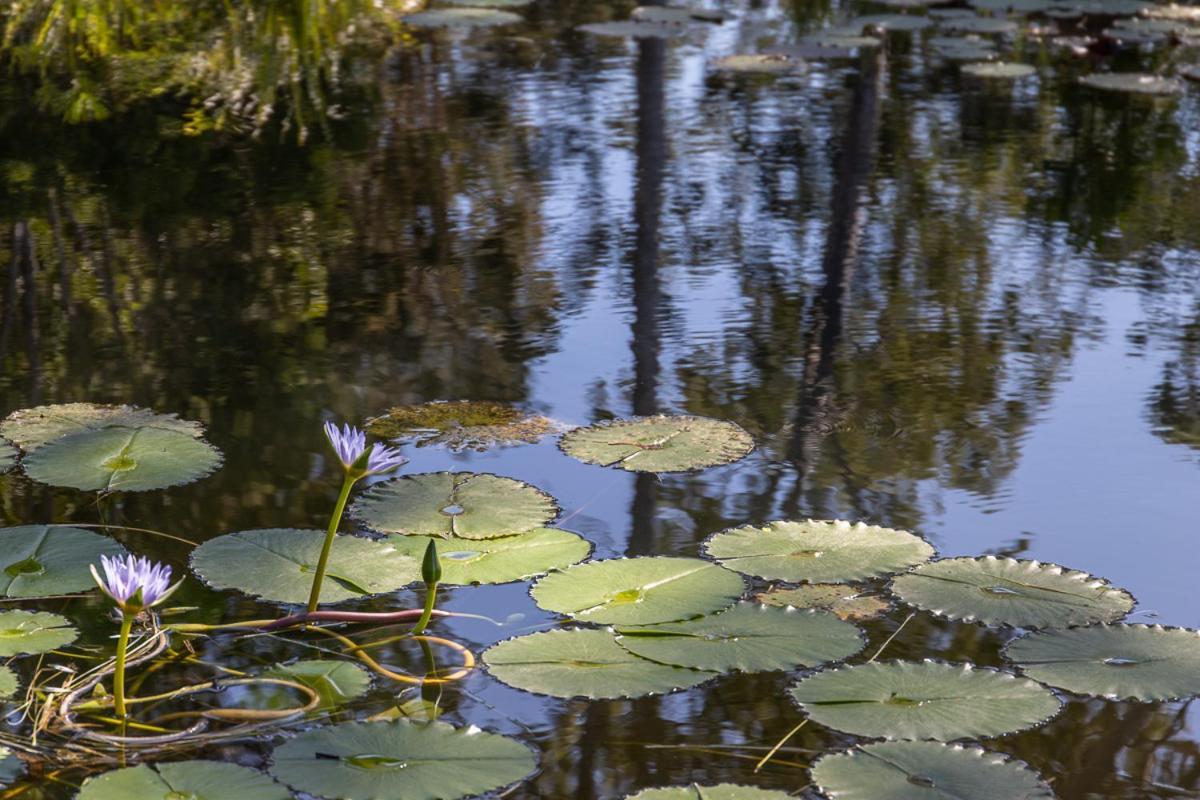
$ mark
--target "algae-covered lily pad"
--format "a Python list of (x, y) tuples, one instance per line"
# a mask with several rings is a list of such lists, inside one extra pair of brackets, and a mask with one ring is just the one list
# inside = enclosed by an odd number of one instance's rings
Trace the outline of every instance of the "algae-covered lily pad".
[(892, 591), (905, 603), (953, 620), (976, 621), (986, 624), (1028, 628), (1059, 627), (1114, 621), (1126, 615), (1134, 607), (1134, 598), (1129, 594), (1085, 573), (1039, 562), (987, 556), (982, 558), (956, 558), (927, 563), (893, 580)]
[(16, 447), (4, 439), (0, 439), (0, 474), (7, 472), (16, 462), (18, 454)]
[(754, 449), (753, 440), (747, 432), (733, 422), (692, 416), (671, 416), (662, 415), (611, 421), (573, 430), (564, 435), (561, 442), (562, 449), (569, 455), (587, 463), (619, 467), (626, 470), (642, 472), (675, 472), (688, 471), (730, 463), (745, 457)]
[(387, 541), (399, 551), (415, 559), (421, 559), (429, 542), (436, 541), (443, 572), (441, 583), (448, 585), (504, 583), (523, 580), (577, 563), (587, 557), (591, 548), (589, 542), (576, 534), (552, 528), (541, 528), (525, 533), (484, 540), (474, 540), (455, 537), (434, 537), (394, 535)]
[[(277, 665), (265, 671), (262, 676), (292, 681), (312, 688), (321, 697), (321, 709), (336, 708), (363, 694), (369, 689), (371, 681), (369, 673), (363, 668), (349, 661), (337, 660), (303, 660), (284, 665)], [(272, 686), (265, 690), (279, 699), (278, 708), (293, 706), (295, 702), (284, 687)]]
[(147, 491), (186, 484), (207, 476), (221, 465), (221, 455), (213, 446), (195, 436), (166, 428), (154, 427), (131, 428), (111, 427), (70, 434), (43, 445), (27, 455), (23, 463), (26, 473), (33, 479), (46, 484), (88, 491)]
[[(315, 530), (261, 529), (233, 533), (206, 541), (192, 553), (192, 569), (207, 583), (217, 589), (235, 589), (273, 602), (302, 603), (307, 601), (325, 533)], [(321, 596), (323, 603), (337, 602), (399, 589), (419, 578), (419, 562), (384, 543), (353, 536), (337, 536), (333, 543)]]
[(1035, 772), (1003, 755), (978, 748), (924, 741), (901, 741), (862, 745), (847, 752), (824, 756), (812, 768), (812, 781), (830, 798), (869, 798), (873, 800), (921, 800), (925, 798), (969, 798), (973, 800), (1053, 800), (1054, 794)]
[(791, 800), (792, 796), (786, 792), (732, 784), (704, 785), (692, 783), (688, 785), (647, 789), (626, 797), (625, 800)]
[(1085, 627), (1039, 631), (1014, 640), (1005, 647), (1004, 655), (1032, 678), (1077, 694), (1144, 701), (1156, 701), (1189, 698), (1200, 694), (1200, 631), (1143, 625), (1096, 625)]
[(794, 588), (779, 587), (758, 594), (755, 598), (758, 602), (771, 606), (821, 610), (827, 611), (844, 620), (867, 620), (876, 618), (890, 608), (891, 604), (885, 599), (876, 595), (864, 594), (856, 587), (844, 584), (809, 584)]
[(486, 650), (482, 658), (490, 674), (504, 683), (525, 691), (563, 698), (584, 697), (591, 699), (629, 698), (664, 693), (697, 685), (713, 677), (715, 673), (677, 667), (640, 658), (619, 646), (610, 631), (590, 629), (561, 629), (522, 636), (501, 642)]
[(775, 53), (776, 54), (737, 54), (719, 58), (712, 62), (712, 68), (716, 71), (720, 72), (746, 74), (777, 75), (798, 72), (804, 69), (804, 63), (787, 55)]
[(1036, 74), (1036, 69), (1030, 65), (1010, 62), (984, 62), (964, 65), (961, 69), (964, 74), (977, 78), (999, 80), (1013, 80), (1031, 76)]
[(201, 423), (179, 419), (175, 414), (164, 414), (147, 409), (126, 405), (104, 405), (89, 403), (70, 403), (34, 407), (13, 412), (0, 425), (0, 435), (11, 440), (26, 452), (31, 452), (49, 442), (71, 434), (113, 427), (136, 429), (151, 428), (172, 431), (197, 438), (203, 435)]
[(862, 649), (865, 640), (855, 626), (823, 612), (794, 610), (743, 603), (717, 614), (694, 620), (636, 627), (617, 627), (618, 642), (623, 648), (640, 657), (675, 666), (722, 672), (731, 671), (756, 672), (810, 667), (847, 658)]
[(705, 560), (680, 557), (640, 557), (628, 559), (612, 559), (581, 564), (551, 574), (539, 580), (531, 590), (532, 597), (541, 608), (570, 616), (578, 620), (602, 624), (642, 625), (679, 620), (705, 614), (728, 607), (739, 597), (744, 589), (743, 579), (736, 573)]
[(1058, 713), (1061, 704), (1051, 692), (1036, 682), (1005, 672), (959, 664), (902, 661), (882, 663), (869, 663), (816, 673), (800, 680), (790, 690), (794, 699), (814, 721), (831, 728), (855, 735), (893, 739), (928, 739), (947, 740), (999, 736), (1043, 723)]
[(34, 612), (22, 610), (0, 611), (0, 657), (47, 652), (69, 644), (77, 638), (77, 632), (71, 625), (69, 620), (56, 614), (45, 612)]
[(760, 527), (749, 525), (714, 534), (705, 542), (704, 551), (730, 569), (768, 579), (795, 582), (832, 582), (864, 579), (906, 569), (929, 559), (935, 551), (921, 538), (904, 531), (844, 521), (776, 521)]
[(358, 499), (350, 512), (375, 530), (408, 535), (451, 536), (468, 539), (485, 539), (522, 533), (542, 527), (557, 515), (558, 507), (551, 497), (537, 488), (511, 478), (467, 472), (443, 472), (409, 475), (375, 485)]
[(85, 780), (76, 800), (149, 800), (153, 798), (186, 798), (192, 800), (288, 800), (292, 794), (283, 786), (264, 773), (232, 763), (202, 760), (152, 764), (145, 764), (114, 770)]
[(493, 447), (537, 442), (560, 427), (545, 416), (527, 413), (511, 405), (490, 401), (437, 401), (417, 405), (399, 406), (367, 422), (367, 431), (382, 438), (415, 441), (417, 446), (442, 445), (453, 451), (472, 450), (482, 451)]
[(1182, 89), (1182, 85), (1178, 80), (1152, 74), (1136, 73), (1098, 73), (1079, 78), (1080, 84), (1095, 89), (1106, 91), (1151, 95), (1171, 95), (1179, 93)]
[(453, 28), (462, 29), (492, 27), (521, 23), (525, 20), (520, 15), (492, 8), (465, 7), (431, 9), (403, 16), (401, 20), (404, 24), (424, 28)]
[(96, 587), (88, 567), (99, 562), (100, 556), (116, 557), (125, 554), (124, 548), (112, 539), (79, 528), (51, 525), (27, 525), (0, 529), (0, 593), (7, 597), (29, 598), (87, 591)]
[(448, 800), (490, 792), (522, 780), (536, 768), (536, 759), (530, 749), (516, 740), (470, 727), (457, 728), (442, 722), (419, 723), (404, 721), (355, 722), (317, 728), (304, 732), (273, 750), (270, 772), (295, 790), (319, 797), (346, 800)]

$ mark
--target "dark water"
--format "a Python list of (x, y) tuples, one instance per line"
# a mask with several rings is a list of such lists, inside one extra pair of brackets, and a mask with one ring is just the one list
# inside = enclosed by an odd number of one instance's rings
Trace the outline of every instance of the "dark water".
[[(918, 37), (893, 36), (882, 53), (812, 65), (805, 75), (773, 82), (709, 80), (707, 61), (815, 25), (838, 9), (799, 3), (727, 2), (737, 20), (677, 43), (600, 40), (571, 31), (572, 25), (626, 12), (620, 4), (543, 1), (526, 14), (532, 22), (510, 32), (414, 38), (383, 55), (327, 136), (181, 137), (169, 105), (146, 104), (105, 122), (73, 127), (33, 109), (26, 84), (10, 84), (0, 126), (0, 411), (66, 401), (129, 402), (202, 420), (227, 459), (221, 472), (191, 487), (106, 499), (37, 486), (16, 473), (0, 479), (2, 522), (105, 522), (164, 530), (195, 541), (254, 527), (323, 527), (338, 487), (319, 425), (326, 417), (358, 422), (395, 404), (461, 398), (511, 401), (571, 424), (663, 410), (732, 418), (758, 437), (759, 451), (736, 465), (661, 480), (593, 468), (561, 456), (552, 442), (469, 454), (413, 448), (411, 470), (468, 469), (521, 477), (556, 495), (572, 528), (595, 542), (595, 556), (696, 553), (704, 536), (732, 525), (789, 517), (861, 519), (923, 533), (946, 555), (1000, 553), (1052, 561), (1105, 576), (1140, 599), (1134, 620), (1200, 626), (1195, 599), (1200, 380), (1200, 101), (1096, 96), (1074, 85), (1082, 63), (1046, 49), (1038, 79), (999, 88), (970, 83), (925, 55)], [(854, 740), (811, 724), (759, 775), (752, 762), (801, 718), (784, 696), (788, 674), (731, 677), (667, 697), (607, 702), (545, 700), (505, 687), (481, 673), (444, 692), (445, 718), (520, 736), (541, 749), (541, 772), (509, 796), (611, 798), (654, 784), (734, 781), (803, 792), (812, 758)], [(1170, 798), (1200, 793), (1200, 748), (1188, 706), (1073, 700), (1048, 727), (985, 743), (1029, 762), (1066, 798)], [(518, 617), (502, 628), (471, 621), (441, 626), (474, 648), (552, 623), (519, 585), (445, 590), (444, 607)], [(996, 666), (1006, 634), (920, 616), (889, 646), (888, 656), (965, 659)], [(189, 582), (182, 598), (210, 622), (273, 614), (273, 608)], [(298, 653), (265, 638), (201, 654), (235, 664), (269, 663)], [(158, 538), (120, 533), (128, 547), (186, 565), (186, 551)], [(381, 682), (346, 717), (386, 709), (400, 688)], [(200, 753), (259, 766), (265, 750), (250, 742)], [(87, 772), (76, 768), (24, 796), (66, 797)], [(906, 616), (899, 610), (867, 628), (876, 649)], [(113, 632), (97, 611), (84, 639), (99, 645)], [(390, 662), (419, 671), (420, 652), (392, 651)], [(372, 607), (411, 606), (420, 598), (404, 591)], [(88, 600), (44, 602), (75, 615)]]

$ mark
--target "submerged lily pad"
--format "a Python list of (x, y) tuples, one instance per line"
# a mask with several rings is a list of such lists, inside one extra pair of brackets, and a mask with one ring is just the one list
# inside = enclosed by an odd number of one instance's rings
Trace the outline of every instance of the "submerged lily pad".
[(416, 559), (422, 558), (429, 541), (436, 542), (443, 571), (441, 583), (447, 585), (480, 584), (496, 584), (523, 580), (580, 562), (588, 556), (591, 546), (589, 542), (576, 534), (553, 528), (543, 528), (520, 534), (484, 540), (473, 540), (456, 537), (433, 537), (394, 535), (387, 540), (396, 550)]
[(16, 447), (4, 439), (0, 439), (0, 474), (7, 472), (16, 462), (18, 455)]
[(1080, 84), (1097, 90), (1152, 95), (1171, 95), (1179, 93), (1183, 87), (1178, 80), (1151, 74), (1135, 73), (1098, 73), (1079, 78)]
[[(317, 530), (278, 529), (260, 529), (233, 533), (206, 541), (193, 552), (190, 564), (199, 577), (216, 589), (235, 589), (274, 602), (299, 604), (307, 601), (325, 533)], [(321, 597), (323, 603), (337, 602), (395, 590), (417, 580), (420, 574), (418, 561), (397, 551), (386, 543), (343, 534), (334, 538)]]
[(468, 539), (486, 539), (523, 533), (544, 526), (558, 514), (558, 507), (550, 496), (533, 486), (510, 478), (467, 472), (440, 472), (404, 476), (374, 486), (360, 497), (350, 511), (374, 530), (408, 535), (451, 536)]
[(83, 592), (96, 587), (88, 567), (97, 563), (102, 555), (113, 557), (124, 555), (125, 549), (113, 539), (84, 530), (67, 526), (45, 525), (0, 528), (0, 592), (3, 596), (27, 598)]
[(618, 467), (631, 471), (660, 473), (690, 471), (734, 462), (748, 455), (754, 448), (753, 438), (734, 422), (691, 416), (660, 416), (616, 420), (573, 430), (562, 436), (561, 447), (567, 454), (587, 463)]
[(39, 447), (24, 459), (24, 468), (29, 477), (42, 483), (88, 491), (146, 491), (187, 484), (209, 475), (221, 465), (221, 454), (210, 444), (189, 434), (158, 427), (127, 428), (114, 427), (71, 434)]
[(721, 72), (749, 74), (775, 75), (793, 73), (803, 70), (805, 64), (784, 54), (736, 54), (717, 59), (712, 62), (712, 69)]
[(895, 739), (930, 739), (947, 740), (999, 736), (1043, 723), (1058, 713), (1061, 704), (1049, 690), (1030, 680), (1005, 672), (959, 664), (901, 661), (884, 663), (869, 663), (816, 673), (798, 681), (789, 692), (814, 722), (854, 735)]
[(893, 580), (892, 591), (904, 602), (952, 620), (977, 621), (986, 624), (1028, 628), (1059, 627), (1114, 621), (1126, 615), (1135, 605), (1130, 594), (1086, 573), (1038, 562), (986, 556), (982, 558), (954, 558), (925, 564)]
[(578, 620), (602, 624), (641, 625), (672, 621), (705, 614), (728, 607), (739, 597), (744, 589), (743, 579), (736, 573), (702, 559), (675, 557), (641, 557), (628, 559), (612, 559), (580, 564), (546, 576), (533, 585), (531, 595), (540, 608), (570, 616)]
[(477, 8), (457, 7), (432, 9), (403, 16), (401, 20), (404, 24), (424, 28), (473, 28), (492, 27), (522, 23), (524, 18), (516, 14), (491, 8)]
[(26, 452), (32, 452), (48, 442), (72, 434), (114, 427), (135, 429), (152, 428), (176, 432), (199, 439), (204, 433), (200, 423), (181, 419), (173, 414), (165, 414), (129, 405), (103, 405), (88, 403), (70, 403), (34, 407), (13, 412), (0, 425), (0, 434), (13, 442)]
[(892, 606), (887, 600), (876, 595), (862, 594), (858, 588), (844, 584), (809, 584), (794, 588), (777, 588), (756, 595), (755, 600), (766, 605), (828, 611), (843, 620), (867, 620), (876, 618)]
[(296, 790), (319, 797), (346, 800), (447, 800), (490, 792), (522, 780), (536, 768), (536, 759), (528, 747), (513, 739), (472, 727), (457, 728), (442, 722), (419, 723), (402, 721), (355, 722), (317, 728), (303, 733), (277, 747), (272, 754), (271, 773)]
[(704, 544), (704, 551), (730, 569), (767, 579), (794, 582), (831, 582), (864, 579), (907, 569), (929, 559), (935, 551), (921, 538), (905, 531), (842, 521), (808, 521), (775, 521), (761, 527), (749, 525), (718, 533), (710, 537)]
[(197, 800), (289, 800), (291, 793), (283, 786), (264, 773), (232, 763), (202, 760), (191, 760), (171, 763), (145, 764), (115, 770), (85, 780), (76, 800), (148, 800), (152, 798), (163, 798)]
[(1036, 74), (1036, 69), (1029, 65), (1010, 62), (985, 62), (969, 64), (962, 67), (962, 73), (976, 78), (1002, 80), (1013, 80), (1031, 76)]
[(1200, 694), (1200, 631), (1142, 625), (1096, 625), (1085, 627), (1035, 632), (1014, 640), (1005, 647), (1004, 655), (1030, 676), (1045, 683), (1077, 694), (1144, 701), (1156, 701), (1189, 698)]
[(860, 631), (853, 625), (823, 612), (793, 610), (747, 604), (740, 604), (720, 613), (694, 620), (637, 627), (617, 627), (618, 644), (633, 654), (650, 660), (675, 666), (720, 672), (734, 671), (757, 672), (810, 667), (847, 658), (862, 649), (864, 641)]
[(384, 415), (367, 421), (367, 431), (382, 438), (413, 441), (419, 446), (442, 445), (453, 451), (470, 450), (482, 451), (492, 447), (536, 442), (560, 427), (544, 416), (529, 414), (508, 404), (489, 401), (438, 401), (392, 408)]
[(715, 673), (677, 667), (640, 658), (619, 646), (610, 631), (590, 629), (561, 629), (522, 636), (501, 642), (488, 649), (482, 656), (490, 674), (504, 683), (520, 690), (557, 697), (585, 697), (591, 699), (629, 698), (664, 693), (696, 685), (714, 677)]
[(924, 741), (902, 741), (862, 745), (843, 753), (824, 756), (812, 767), (812, 780), (825, 795), (834, 798), (870, 798), (874, 800), (914, 800), (925, 797), (966, 798), (973, 800), (1052, 800), (1056, 796), (1035, 772), (1003, 755), (978, 748)]
[[(303, 660), (284, 665), (276, 665), (263, 673), (263, 677), (283, 679), (302, 684), (315, 690), (321, 698), (321, 709), (336, 708), (365, 693), (370, 687), (371, 681), (370, 674), (363, 668), (349, 661), (335, 660)], [(277, 707), (295, 706), (295, 700), (289, 696), (286, 687), (270, 687), (265, 690), (281, 697)]]
[(626, 797), (625, 800), (791, 800), (792, 796), (786, 792), (732, 784), (704, 785), (692, 783), (686, 786), (678, 786), (647, 789)]
[(69, 644), (77, 638), (77, 632), (71, 625), (69, 620), (56, 614), (45, 612), (34, 612), (22, 610), (0, 611), (0, 657), (47, 652)]

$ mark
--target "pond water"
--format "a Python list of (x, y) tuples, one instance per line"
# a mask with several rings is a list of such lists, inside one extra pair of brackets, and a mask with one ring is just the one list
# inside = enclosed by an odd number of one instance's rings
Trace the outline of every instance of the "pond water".
[[(997, 554), (1055, 562), (1102, 576), (1138, 597), (1132, 621), (1200, 627), (1195, 594), (1200, 395), (1200, 91), (1164, 98), (1098, 92), (1076, 82), (1091, 69), (1161, 70), (1165, 59), (1196, 59), (1187, 46), (1077, 55), (1027, 34), (992, 40), (1038, 71), (1013, 83), (973, 80), (931, 52), (930, 32), (896, 33), (848, 58), (811, 58), (805, 70), (773, 79), (716, 75), (714, 58), (792, 46), (807, 32), (880, 6), (751, 0), (719, 3), (732, 17), (665, 40), (592, 37), (575, 26), (628, 16), (632, 3), (538, 0), (514, 27), (454, 32), (406, 31), (373, 58), (361, 58), (327, 131), (183, 134), (172, 100), (147, 100), (99, 122), (71, 124), (35, 107), (29, 79), (9, 78), (1, 131), (0, 412), (65, 401), (131, 403), (201, 421), (226, 461), (210, 478), (168, 491), (97, 496), (39, 485), (16, 471), (0, 478), (0, 517), (5, 525), (64, 522), (149, 528), (197, 542), (253, 527), (323, 528), (340, 486), (321, 421), (361, 422), (396, 405), (451, 398), (508, 401), (567, 425), (662, 412), (728, 418), (752, 433), (759, 447), (745, 460), (700, 472), (658, 476), (601, 469), (564, 456), (553, 439), (478, 452), (406, 446), (407, 472), (466, 470), (516, 477), (552, 493), (564, 510), (557, 524), (593, 542), (593, 557), (701, 554), (701, 541), (726, 527), (793, 518), (862, 520), (923, 534), (943, 556)], [(538, 749), (541, 769), (507, 797), (617, 798), (649, 786), (731, 781), (814, 796), (806, 766), (857, 739), (811, 723), (756, 775), (754, 762), (804, 717), (787, 697), (791, 673), (732, 675), (671, 695), (609, 701), (557, 700), (515, 690), (480, 671), (441, 690), (442, 719), (515, 736)], [(1063, 799), (1200, 796), (1200, 733), (1187, 703), (1113, 702), (1065, 695), (1065, 711), (1046, 726), (984, 743), (1030, 764)], [(529, 583), (441, 589), (440, 607), (498, 619), (438, 621), (436, 630), (480, 652), (497, 641), (563, 623), (529, 599)], [(1004, 665), (998, 651), (1012, 633), (916, 615), (887, 647), (886, 656)], [(274, 616), (278, 608), (191, 578), (171, 604), (199, 607), (188, 619), (213, 622)], [(242, 668), (314, 655), (276, 637), (197, 640), (202, 658)], [(94, 596), (20, 603), (72, 617), (89, 645), (110, 647), (115, 629)], [(112, 764), (79, 759), (33, 772), (19, 797), (70, 797), (83, 778)], [(264, 766), (271, 738), (200, 746), (186, 755)], [(189, 547), (149, 534), (113, 529), (125, 546), (186, 569)], [(391, 707), (404, 687), (383, 680), (334, 719), (366, 716)], [(909, 616), (900, 606), (865, 626), (873, 654)], [(358, 604), (366, 610), (420, 607), (421, 593), (407, 590)], [(392, 665), (420, 672), (422, 652), (401, 643), (382, 651)], [(192, 664), (146, 684), (167, 686), (208, 673)], [(12, 664), (27, 682), (38, 666), (24, 658)]]

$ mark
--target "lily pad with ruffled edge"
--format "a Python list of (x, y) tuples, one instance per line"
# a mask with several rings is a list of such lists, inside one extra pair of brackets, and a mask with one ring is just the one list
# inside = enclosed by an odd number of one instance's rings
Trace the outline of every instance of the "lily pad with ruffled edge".
[(75, 800), (148, 800), (152, 798), (185, 798), (193, 800), (289, 800), (291, 793), (283, 786), (264, 773), (232, 763), (203, 760), (191, 760), (177, 762), (139, 765), (115, 770), (87, 779)]
[(1147, 702), (1189, 698), (1200, 695), (1200, 631), (1144, 625), (1095, 625), (1084, 627), (1038, 631), (1013, 640), (1005, 647), (1004, 656), (1032, 678), (1076, 694)]
[(1010, 62), (984, 62), (964, 65), (961, 69), (962, 73), (971, 77), (988, 80), (1015, 80), (1031, 76), (1036, 74), (1036, 69), (1029, 65)]
[(105, 405), (89, 403), (70, 403), (35, 407), (12, 412), (0, 425), (0, 435), (10, 440), (26, 452), (32, 452), (49, 442), (71, 434), (116, 427), (133, 429), (150, 428), (172, 431), (199, 439), (204, 433), (201, 423), (181, 419), (173, 414), (164, 414), (148, 409), (126, 405)]
[(922, 539), (909, 532), (859, 523), (808, 520), (804, 521), (775, 521), (763, 526), (748, 525), (714, 534), (704, 542), (704, 551), (729, 569), (767, 579), (794, 582), (836, 582), (866, 579), (907, 569), (929, 559), (935, 550)]
[[(365, 693), (371, 686), (371, 675), (363, 668), (349, 661), (335, 660), (302, 660), (287, 664), (276, 665), (262, 673), (263, 677), (292, 681), (309, 687), (318, 693), (321, 701), (319, 708), (325, 710), (336, 708)], [(281, 686), (268, 686), (261, 690), (263, 695), (254, 707), (281, 708), (293, 707), (296, 703), (292, 692)]]
[(1183, 88), (1179, 80), (1151, 74), (1135, 73), (1100, 73), (1081, 77), (1079, 83), (1090, 88), (1111, 92), (1147, 95), (1177, 95)]
[(0, 657), (48, 652), (69, 644), (77, 638), (78, 634), (68, 619), (49, 612), (34, 612), (22, 610), (0, 611)]
[(793, 796), (786, 792), (732, 784), (704, 785), (694, 783), (689, 785), (646, 789), (631, 795), (626, 796), (625, 800), (790, 800)]
[[(190, 564), (198, 576), (215, 589), (235, 589), (273, 602), (301, 604), (307, 601), (325, 535), (322, 531), (289, 529), (260, 529), (233, 533), (206, 541), (193, 551)], [(344, 534), (334, 538), (321, 597), (323, 603), (338, 602), (396, 590), (417, 580), (420, 574), (419, 561), (395, 550), (390, 544)]]
[(158, 427), (127, 428), (111, 427), (71, 434), (42, 445), (25, 457), (23, 464), (26, 474), (32, 479), (49, 485), (89, 491), (148, 491), (187, 484), (208, 476), (222, 464), (221, 453), (210, 444), (189, 434)]
[(453, 7), (455, 8), (437, 8), (406, 15), (400, 18), (402, 23), (415, 27), (433, 29), (470, 29), (495, 27), (518, 24), (524, 22), (524, 18), (517, 14), (492, 8)]
[(535, 770), (538, 762), (530, 749), (515, 739), (479, 730), (473, 726), (458, 728), (442, 722), (419, 723), (402, 721), (354, 722), (308, 730), (277, 747), (272, 753), (270, 773), (297, 791), (318, 797), (345, 800), (452, 800), (498, 790), (522, 780)]
[(632, 698), (665, 693), (694, 686), (714, 677), (716, 673), (678, 667), (654, 662), (634, 655), (617, 644), (611, 631), (591, 629), (561, 629), (521, 636), (498, 643), (484, 652), (482, 659), (491, 675), (507, 685), (529, 692), (562, 698), (583, 697), (590, 699)]
[(400, 552), (416, 559), (422, 558), (430, 540), (436, 542), (443, 571), (441, 583), (445, 585), (496, 584), (524, 580), (580, 562), (587, 557), (591, 549), (590, 543), (576, 534), (552, 528), (542, 528), (521, 534), (482, 540), (474, 540), (455, 537), (434, 537), (393, 535), (387, 541)]
[(744, 583), (741, 575), (702, 559), (678, 557), (640, 557), (628, 559), (611, 559), (576, 565), (542, 578), (532, 586), (531, 595), (539, 607), (583, 621), (601, 624), (642, 625), (673, 621), (704, 615), (730, 606), (744, 591)]
[(560, 430), (561, 426), (544, 416), (528, 413), (508, 404), (490, 401), (435, 401), (416, 405), (396, 406), (383, 415), (367, 420), (366, 428), (369, 433), (387, 439), (414, 442), (418, 447), (441, 445), (453, 451), (473, 450), (482, 451), (495, 447), (536, 443), (545, 436)]
[(717, 614), (694, 620), (645, 626), (620, 626), (616, 628), (618, 644), (635, 655), (668, 665), (719, 672), (760, 672), (810, 667), (845, 659), (861, 650), (865, 642), (861, 633), (855, 626), (824, 612), (779, 608), (743, 603)]
[(891, 591), (905, 603), (952, 620), (1026, 628), (1063, 627), (1119, 620), (1131, 611), (1135, 601), (1130, 594), (1086, 573), (1040, 562), (987, 556), (980, 558), (956, 558), (927, 563), (893, 579)]
[(784, 54), (736, 54), (716, 59), (710, 64), (713, 70), (720, 73), (755, 75), (781, 75), (803, 71), (805, 67), (804, 62)]
[(846, 752), (823, 756), (812, 768), (812, 780), (826, 796), (833, 798), (870, 798), (874, 800), (916, 800), (927, 797), (966, 798), (973, 800), (1053, 800), (1054, 794), (1038, 775), (1022, 764), (1002, 754), (989, 752), (980, 748), (923, 741), (902, 741), (861, 745)]
[(0, 475), (11, 469), (16, 463), (19, 453), (15, 446), (3, 439), (0, 439)]
[(443, 472), (408, 475), (375, 485), (360, 497), (351, 508), (351, 514), (376, 531), (412, 535), (487, 539), (527, 532), (544, 526), (558, 514), (558, 507), (552, 497), (533, 486), (511, 478), (468, 472)]
[(98, 563), (101, 556), (117, 557), (125, 554), (124, 548), (114, 540), (82, 529), (53, 525), (27, 525), (0, 529), (0, 595), (7, 597), (32, 598), (81, 592), (96, 588), (89, 567)]
[(562, 436), (561, 447), (568, 455), (587, 463), (639, 472), (683, 472), (732, 463), (748, 455), (754, 448), (753, 438), (734, 422), (700, 417), (677, 415), (661, 415), (610, 421), (573, 430)]
[(863, 594), (859, 588), (844, 584), (809, 584), (793, 588), (779, 587), (755, 595), (755, 601), (772, 606), (827, 611), (841, 619), (849, 621), (863, 621), (877, 618), (891, 607), (891, 603), (886, 599), (874, 594)]
[(934, 739), (948, 741), (959, 739), (1000, 736), (1044, 723), (1058, 713), (1061, 703), (1048, 689), (1033, 681), (1011, 673), (959, 664), (896, 661), (883, 663), (869, 663), (819, 672), (799, 680), (790, 690), (791, 696), (812, 720), (832, 729), (860, 736), (894, 739)]

